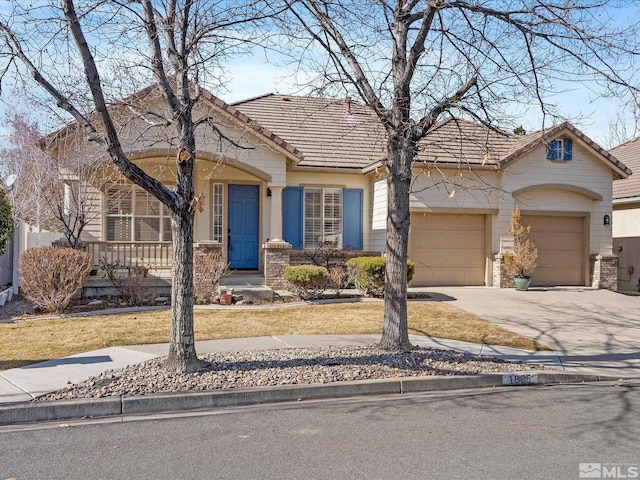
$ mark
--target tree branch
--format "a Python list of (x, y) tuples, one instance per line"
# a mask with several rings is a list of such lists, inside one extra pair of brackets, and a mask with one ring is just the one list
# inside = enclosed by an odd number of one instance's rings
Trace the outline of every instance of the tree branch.
[(434, 126), (441, 114), (458, 103), (470, 89), (477, 85), (477, 76), (474, 76), (464, 84), (452, 95), (442, 100), (435, 106), (431, 109), (429, 113), (420, 120), (417, 124), (413, 134), (415, 140), (418, 140), (424, 137), (427, 132)]

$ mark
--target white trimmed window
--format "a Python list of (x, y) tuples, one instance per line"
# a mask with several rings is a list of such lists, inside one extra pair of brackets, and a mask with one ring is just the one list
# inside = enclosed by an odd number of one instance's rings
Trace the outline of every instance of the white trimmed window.
[(343, 189), (317, 188), (304, 188), (304, 248), (315, 248), (326, 242), (331, 242), (338, 248), (342, 248), (342, 241), (343, 227), (342, 223), (343, 213)]
[(572, 139), (567, 139), (559, 138), (553, 140), (547, 144), (547, 159), (552, 160), (559, 160), (568, 161), (572, 160)]
[(223, 242), (223, 183), (213, 183), (213, 241), (221, 243)]
[(171, 241), (171, 223), (169, 213), (162, 203), (141, 187), (128, 185), (113, 185), (105, 193), (107, 206), (106, 219), (106, 241)]

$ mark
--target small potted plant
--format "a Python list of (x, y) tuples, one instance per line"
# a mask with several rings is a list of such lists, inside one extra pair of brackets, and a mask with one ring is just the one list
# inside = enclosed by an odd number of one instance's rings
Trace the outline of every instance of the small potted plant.
[(520, 209), (516, 206), (512, 213), (510, 225), (508, 232), (513, 238), (513, 251), (504, 255), (504, 262), (507, 273), (513, 275), (515, 284), (516, 290), (527, 291), (531, 281), (531, 276), (536, 267), (537, 258), (538, 252), (533, 241), (528, 238), (531, 227), (522, 224)]

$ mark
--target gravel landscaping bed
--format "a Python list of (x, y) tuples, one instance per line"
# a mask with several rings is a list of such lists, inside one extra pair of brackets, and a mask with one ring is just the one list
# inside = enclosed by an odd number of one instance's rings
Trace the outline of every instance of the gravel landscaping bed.
[(13, 300), (0, 307), (0, 323), (12, 323), (17, 318), (18, 318), (35, 314), (35, 309), (31, 303), (20, 296), (14, 296)]
[(168, 374), (162, 367), (163, 358), (154, 359), (141, 364), (104, 372), (100, 375), (37, 399), (36, 401), (45, 401), (65, 399), (139, 395), (167, 392), (181, 392), (298, 384), (324, 383), (409, 376), (440, 375), (468, 375), (492, 372), (507, 372), (527, 370), (541, 370), (541, 366), (508, 362), (486, 356), (478, 356), (447, 350), (416, 348), (408, 352), (391, 353), (373, 345), (368, 347), (333, 347), (286, 349), (209, 354), (200, 357), (203, 361), (202, 368), (196, 373), (185, 375)]

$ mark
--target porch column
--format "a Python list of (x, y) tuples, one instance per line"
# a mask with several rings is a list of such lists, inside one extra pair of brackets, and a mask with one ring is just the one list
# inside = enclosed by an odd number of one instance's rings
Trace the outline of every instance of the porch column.
[(269, 242), (282, 242), (282, 193), (283, 187), (270, 186), (271, 194), (271, 225)]

